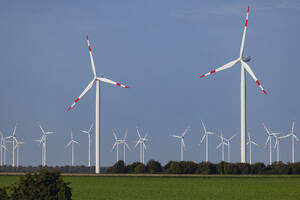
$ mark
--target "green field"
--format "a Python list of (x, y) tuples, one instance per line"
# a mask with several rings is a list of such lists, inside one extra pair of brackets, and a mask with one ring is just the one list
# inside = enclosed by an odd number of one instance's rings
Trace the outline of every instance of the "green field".
[[(214, 176), (192, 177), (76, 177), (67, 176), (63, 178), (71, 184), (72, 192), (74, 200), (111, 199), (129, 200), (138, 199), (149, 200), (147, 199), (162, 200), (168, 199), (177, 200), (182, 199), (186, 200), (205, 199), (231, 200), (246, 199), (253, 199), (258, 200), (262, 199), (269, 200), (300, 200), (300, 176)], [(18, 176), (2, 176), (0, 178), (0, 186), (8, 185), (18, 181)]]

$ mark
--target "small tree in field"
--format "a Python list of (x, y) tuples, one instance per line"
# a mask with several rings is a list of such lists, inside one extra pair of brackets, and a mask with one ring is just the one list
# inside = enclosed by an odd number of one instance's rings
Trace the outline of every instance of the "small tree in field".
[(68, 183), (65, 183), (60, 175), (60, 172), (56, 171), (49, 171), (44, 168), (38, 173), (33, 174), (29, 173), (21, 177), (19, 183), (15, 185), (8, 187), (0, 188), (0, 199), (13, 200), (34, 200), (38, 199), (51, 200), (70, 200), (72, 195), (71, 193), (71, 189), (68, 185)]

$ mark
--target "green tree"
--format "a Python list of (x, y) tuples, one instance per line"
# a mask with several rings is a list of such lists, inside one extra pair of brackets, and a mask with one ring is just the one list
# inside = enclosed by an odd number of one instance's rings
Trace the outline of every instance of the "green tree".
[(112, 167), (112, 173), (127, 173), (127, 169), (125, 165), (124, 161), (120, 160), (119, 161), (115, 163)]
[(138, 164), (135, 168), (135, 173), (146, 173), (146, 166), (142, 163), (138, 163)]
[(146, 166), (146, 167), (149, 173), (158, 173), (162, 172), (162, 167), (160, 163), (160, 162), (153, 160), (149, 160)]

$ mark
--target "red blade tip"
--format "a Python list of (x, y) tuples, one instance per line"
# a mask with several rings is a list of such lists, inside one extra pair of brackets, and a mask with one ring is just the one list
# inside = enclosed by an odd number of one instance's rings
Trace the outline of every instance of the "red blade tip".
[(202, 75), (202, 76), (199, 77), (201, 78), (206, 77), (204, 76), (206, 75)]
[(68, 111), (72, 108), (70, 106), (67, 111)]
[(263, 91), (266, 96), (267, 94), (265, 90), (264, 89)]
[(247, 12), (249, 12), (250, 6), (248, 6)]
[(125, 86), (125, 88), (130, 88), (127, 86)]
[(86, 39), (88, 40), (88, 35), (86, 35)]

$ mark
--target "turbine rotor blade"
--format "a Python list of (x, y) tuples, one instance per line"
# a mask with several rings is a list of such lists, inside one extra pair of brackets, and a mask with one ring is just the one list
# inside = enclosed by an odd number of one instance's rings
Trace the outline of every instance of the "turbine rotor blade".
[(95, 80), (96, 79), (93, 79), (84, 90), (80, 95), (75, 101), (68, 109), (68, 111), (73, 107), (74, 107), (75, 104), (89, 91), (93, 85), (93, 84)]
[(94, 77), (96, 77), (96, 72), (94, 63), (93, 56), (91, 50), (90, 43), (88, 38), (88, 34), (86, 37), (89, 50), (90, 57), (92, 68), (92, 72), (93, 70)]
[(265, 93), (263, 94), (267, 94), (266, 92), (263, 88), (259, 81), (257, 79), (255, 75), (251, 69), (248, 64), (243, 61), (241, 61), (242, 65), (243, 68), (246, 69), (246, 70), (258, 85), (260, 89)]
[(97, 79), (103, 82), (109, 83), (110, 84), (119, 86), (125, 88), (130, 88), (128, 86), (121, 84), (117, 82), (111, 80), (103, 77), (101, 77), (97, 78)]
[(205, 74), (199, 77), (201, 78), (205, 77), (214, 73), (217, 72), (227, 69), (232, 67), (240, 61), (241, 60), (237, 59), (235, 60), (230, 62), (224, 65), (223, 66), (211, 71), (210, 72)]
[(241, 45), (240, 52), (240, 58), (242, 58), (244, 49), (245, 38), (247, 29), (248, 19), (249, 11), (250, 7), (248, 6), (246, 17), (245, 25), (243, 33)]
[(201, 144), (204, 140), (206, 136), (207, 138), (207, 136), (208, 135), (204, 134), (201, 140)]

